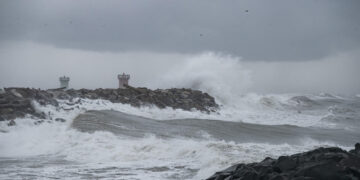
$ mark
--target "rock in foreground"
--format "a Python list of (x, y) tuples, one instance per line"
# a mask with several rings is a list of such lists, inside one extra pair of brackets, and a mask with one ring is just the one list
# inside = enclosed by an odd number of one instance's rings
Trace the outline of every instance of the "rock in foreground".
[(282, 156), (277, 159), (266, 158), (262, 162), (247, 164), (238, 164), (216, 173), (206, 180), (360, 180), (360, 144), (357, 143), (354, 150), (348, 152), (337, 147), (327, 148), (320, 148), (303, 153), (287, 156)]
[(32, 101), (36, 101), (41, 105), (48, 105), (59, 106), (58, 99), (67, 100), (75, 104), (80, 102), (72, 101), (76, 98), (99, 99), (109, 100), (114, 103), (120, 103), (129, 104), (136, 107), (151, 105), (154, 105), (160, 108), (170, 107), (176, 109), (190, 110), (194, 109), (206, 112), (214, 111), (218, 106), (215, 101), (215, 99), (206, 93), (197, 90), (187, 89), (177, 89), (177, 88), (161, 90), (162, 89), (152, 90), (145, 88), (136, 88), (128, 86), (123, 89), (97, 89), (93, 90), (85, 89), (74, 90), (74, 89), (67, 90), (57, 89), (45, 90), (25, 88), (5, 88), (4, 92), (0, 93), (0, 120), (10, 120), (19, 117), (23, 117), (27, 114), (40, 118), (46, 118), (45, 114), (42, 112), (37, 112), (33, 105)]

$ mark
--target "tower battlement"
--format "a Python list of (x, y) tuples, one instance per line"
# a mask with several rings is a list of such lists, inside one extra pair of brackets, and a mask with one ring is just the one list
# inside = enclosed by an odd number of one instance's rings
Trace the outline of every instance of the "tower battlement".
[(130, 75), (128, 74), (122, 73), (124, 74), (119, 74), (118, 76), (119, 84), (119, 88), (124, 88), (125, 86), (123, 85), (128, 85), (129, 79), (130, 79)]
[(69, 86), (69, 84), (70, 78), (69, 77), (64, 76), (59, 78), (60, 84), (60, 88), (65, 88), (66, 90)]

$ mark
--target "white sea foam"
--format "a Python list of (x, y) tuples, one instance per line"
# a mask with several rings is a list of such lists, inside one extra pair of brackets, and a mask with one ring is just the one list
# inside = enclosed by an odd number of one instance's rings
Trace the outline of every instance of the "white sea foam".
[[(97, 169), (107, 167), (116, 167), (123, 173), (135, 174), (128, 177), (139, 178), (145, 178), (168, 179), (172, 175), (179, 173), (190, 173), (187, 169), (194, 169), (196, 172), (191, 179), (201, 179), (207, 177), (213, 173), (230, 165), (236, 163), (247, 163), (256, 161), (260, 161), (267, 156), (274, 157), (282, 155), (295, 153), (326, 145), (335, 145), (328, 143), (304, 139), (303, 143), (297, 145), (281, 144), (251, 143), (239, 143), (220, 141), (209, 138), (201, 140), (197, 139), (180, 138), (163, 139), (150, 135), (143, 138), (131, 138), (119, 136), (106, 132), (84, 133), (71, 128), (65, 123), (43, 123), (39, 125), (29, 125), (27, 119), (17, 120), (18, 126), (8, 128), (12, 129), (7, 133), (2, 133), (0, 137), (0, 153), (2, 157), (10, 157), (45, 156), (62, 157), (67, 161), (80, 163), (76, 168), (83, 169)], [(155, 167), (168, 167), (167, 171), (148, 174), (147, 170)], [(58, 175), (72, 170), (67, 169), (60, 171), (59, 168), (46, 169)]]
[[(80, 172), (87, 178), (89, 174), (95, 177), (106, 177), (110, 180), (120, 173), (126, 174), (125, 179), (204, 179), (217, 171), (236, 163), (247, 163), (261, 160), (268, 156), (273, 157), (305, 151), (319, 146), (336, 145), (328, 142), (319, 142), (309, 139), (304, 139), (302, 143), (294, 145), (284, 144), (250, 143), (238, 143), (216, 140), (209, 137), (202, 139), (195, 139), (180, 137), (176, 138), (164, 139), (150, 135), (143, 138), (132, 138), (115, 135), (109, 132), (97, 131), (93, 133), (79, 132), (71, 127), (72, 120), (79, 114), (89, 110), (113, 110), (161, 120), (190, 118), (211, 119), (234, 121), (241, 121), (262, 124), (291, 124), (301, 126), (325, 126), (329, 124), (322, 125), (318, 122), (323, 114), (322, 112), (314, 113), (299, 113), (294, 110), (289, 110), (286, 106), (294, 106), (289, 101), (294, 95), (268, 95), (248, 94), (240, 97), (242, 102), (235, 106), (223, 106), (218, 112), (208, 114), (197, 111), (191, 112), (173, 108), (160, 109), (156, 107), (142, 107), (138, 108), (125, 104), (116, 104), (103, 100), (96, 100), (82, 99), (80, 104), (72, 105), (66, 101), (60, 101), (60, 107), (46, 106), (40, 106), (35, 102), (34, 104), (38, 110), (48, 114), (48, 119), (62, 118), (68, 120), (64, 123), (49, 120), (38, 125), (34, 125), (35, 120), (27, 118), (16, 119), (17, 126), (7, 126), (5, 122), (0, 122), (0, 130), (8, 133), (0, 133), (0, 158), (18, 158), (25, 159), (29, 157), (46, 158), (45, 162), (53, 158), (58, 158), (76, 163), (47, 165), (42, 168), (15, 167), (18, 171), (35, 175), (41, 174), (56, 178), (66, 177), (70, 179), (77, 178)], [(13, 172), (14, 167), (10, 167), (5, 172), (9, 173)], [(0, 178), (9, 176), (9, 174), (3, 174)], [(348, 149), (351, 147), (342, 147)]]
[[(34, 104), (39, 111), (45, 112), (49, 117), (49, 119), (63, 118), (70, 124), (76, 116), (88, 110), (113, 110), (144, 117), (161, 120), (178, 119), (192, 118), (199, 119), (209, 119), (251, 123), (258, 124), (273, 125), (286, 124), (307, 127), (311, 126), (328, 127), (334, 126), (320, 120), (328, 115), (327, 109), (314, 111), (310, 110), (300, 112), (295, 108), (290, 108), (296, 106), (293, 101), (289, 101), (295, 94), (271, 95), (262, 95), (251, 93), (238, 97), (238, 104), (234, 105), (222, 105), (218, 111), (207, 114), (199, 111), (187, 111), (179, 109), (175, 109), (169, 108), (161, 109), (155, 106), (144, 106), (139, 108), (131, 106), (127, 104), (115, 103), (111, 103), (110, 101), (98, 99), (99, 100), (80, 99), (80, 103), (73, 105), (67, 101), (60, 101), (59, 107), (47, 106), (40, 106), (38, 103), (34, 102)], [(0, 129), (6, 129), (6, 126), (1, 126), (0, 122)]]
[[(115, 103), (104, 100), (97, 100), (81, 99), (81, 104), (73, 105), (69, 105), (65, 102), (59, 104), (61, 108), (57, 108), (50, 106), (36, 106), (39, 110), (49, 114), (51, 119), (60, 118), (70, 120), (87, 110), (113, 110), (144, 117), (161, 120), (192, 118), (199, 119), (209, 119), (229, 121), (242, 122), (271, 125), (286, 124), (301, 126), (305, 127), (312, 126), (328, 126), (320, 121), (322, 117), (326, 116), (328, 112), (327, 111), (309, 112), (305, 111), (300, 113), (295, 109), (284, 109), (283, 104), (289, 104), (287, 101), (292, 95), (265, 95), (249, 94), (247, 95), (243, 95), (240, 100), (242, 102), (234, 106), (229, 106), (223, 105), (217, 112), (209, 113), (209, 114), (194, 110), (195, 111), (186, 111), (179, 109), (165, 108), (164, 110), (154, 106), (133, 107), (127, 104)], [(63, 110), (65, 109), (73, 109), (71, 110)]]
[[(61, 101), (59, 107), (47, 106), (40, 106), (34, 103), (37, 109), (46, 113), (49, 119), (62, 118), (67, 119), (65, 123), (49, 121), (34, 126), (34, 120), (26, 118), (22, 119), (16, 119), (17, 126), (7, 126), (5, 122), (0, 122), (0, 129), (8, 133), (0, 133), (0, 153), (2, 158), (12, 158), (40, 156), (60, 157), (71, 162), (81, 163), (75, 167), (77, 172), (82, 171), (86, 174), (96, 174), (97, 169), (108, 168), (103, 176), (110, 178), (112, 173), (124, 173), (133, 175), (127, 175), (128, 179), (134, 178), (145, 179), (172, 179), (176, 176), (182, 179), (200, 179), (205, 178), (215, 172), (232, 164), (242, 162), (247, 163), (261, 160), (267, 156), (276, 157), (280, 155), (296, 153), (314, 148), (321, 145), (336, 145), (324, 142), (316, 142), (312, 140), (306, 140), (302, 143), (297, 145), (256, 143), (238, 143), (215, 140), (210, 137), (201, 140), (197, 139), (180, 138), (163, 139), (150, 135), (143, 138), (132, 138), (117, 136), (108, 132), (99, 131), (92, 133), (79, 132), (71, 127), (72, 120), (79, 114), (89, 110), (114, 110), (141, 116), (158, 119), (200, 118), (205, 119), (213, 119), (235, 121), (244, 121), (263, 124), (293, 124), (311, 126), (319, 115), (301, 114), (287, 111), (281, 106), (289, 100), (293, 95), (269, 95), (263, 96), (255, 94), (249, 94), (241, 97), (244, 101), (237, 107), (222, 107), (218, 113), (207, 114), (196, 111), (190, 112), (172, 108), (161, 109), (154, 107), (145, 107), (137, 108), (124, 104), (116, 104), (103, 100), (96, 100), (82, 99), (80, 104), (72, 105), (65, 101)], [(65, 174), (77, 173), (71, 168), (62, 168), (56, 165), (45, 168), (46, 174), (59, 178)], [(167, 170), (156, 172), (148, 170), (154, 168), (166, 167)], [(37, 169), (32, 169), (29, 174), (38, 174)], [(28, 168), (24, 169), (20, 168), (21, 171), (30, 171)], [(87, 172), (92, 168), (95, 172)], [(110, 168), (117, 167), (116, 171)]]

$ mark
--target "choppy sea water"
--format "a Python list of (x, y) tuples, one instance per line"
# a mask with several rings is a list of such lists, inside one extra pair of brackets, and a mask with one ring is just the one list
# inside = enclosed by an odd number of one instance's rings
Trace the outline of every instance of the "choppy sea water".
[[(38, 106), (38, 109), (49, 114), (48, 121), (35, 125), (36, 120), (28, 118), (16, 119), (17, 126), (8, 127), (4, 121), (0, 125), (0, 179), (203, 179), (209, 177), (215, 172), (236, 163), (246, 163), (260, 161), (266, 157), (276, 157), (305, 151), (321, 146), (338, 146), (345, 149), (351, 149), (360, 139), (360, 97), (342, 97), (323, 93), (321, 94), (288, 94), (266, 95), (250, 94), (242, 95), (234, 104), (223, 104), (218, 112), (208, 114), (195, 111), (191, 112), (170, 109), (159, 109), (155, 107), (148, 107), (136, 108), (122, 104), (113, 104), (107, 101), (82, 99), (80, 104), (73, 105), (65, 101), (61, 103), (61, 108)], [(65, 123), (50, 121), (56, 118), (63, 118), (67, 120)]]

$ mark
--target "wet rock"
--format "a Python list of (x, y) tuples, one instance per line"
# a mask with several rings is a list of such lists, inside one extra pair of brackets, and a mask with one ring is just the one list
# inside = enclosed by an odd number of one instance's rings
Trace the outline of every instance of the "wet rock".
[(287, 156), (281, 156), (276, 163), (275, 166), (276, 167), (280, 169), (280, 172), (282, 172), (294, 169), (296, 166), (296, 161), (291, 158)]
[(10, 120), (8, 124), (6, 125), (11, 126), (15, 126), (16, 124), (14, 120)]
[(289, 100), (296, 103), (296, 105), (301, 106), (311, 107), (312, 106), (317, 105), (317, 103), (313, 100), (305, 96), (297, 96), (293, 97)]
[(19, 93), (15, 90), (17, 89), (12, 89), (10, 92), (15, 96), (19, 98), (23, 98), (23, 96)]
[(56, 118), (55, 121), (60, 122), (66, 122), (66, 120), (62, 118)]
[(45, 122), (44, 120), (39, 120), (37, 121), (33, 124), (37, 125), (41, 124)]
[(5, 94), (5, 90), (2, 88), (0, 88), (0, 95)]
[(360, 143), (356, 143), (355, 145), (355, 149), (350, 151), (352, 153), (360, 155)]
[(0, 104), (8, 104), (10, 102), (8, 100), (4, 98), (0, 98)]
[(257, 180), (261, 179), (282, 180), (294, 179), (295, 180), (355, 180), (360, 179), (360, 144), (357, 143), (354, 150), (348, 152), (336, 147), (330, 148), (320, 148), (310, 151), (289, 156), (282, 156), (275, 160), (270, 158), (267, 158), (261, 162), (258, 163), (242, 164), (235, 165), (222, 171), (216, 173), (207, 180), (215, 180), (219, 179), (224, 180), (238, 180), (242, 179)]
[(6, 106), (1, 107), (0, 105), (1, 111), (0, 110), (1, 114), (10, 114), (14, 112), (14, 111), (11, 107), (10, 109), (11, 105), (6, 105), (8, 106)]
[(305, 177), (309, 177), (317, 179), (330, 180), (335, 180), (342, 179), (342, 177), (345, 177), (346, 173), (345, 175), (342, 171), (342, 167), (338, 166), (336, 162), (331, 160), (329, 161), (331, 162), (314, 163), (314, 165), (307, 166), (301, 169), (295, 173), (296, 176)]

